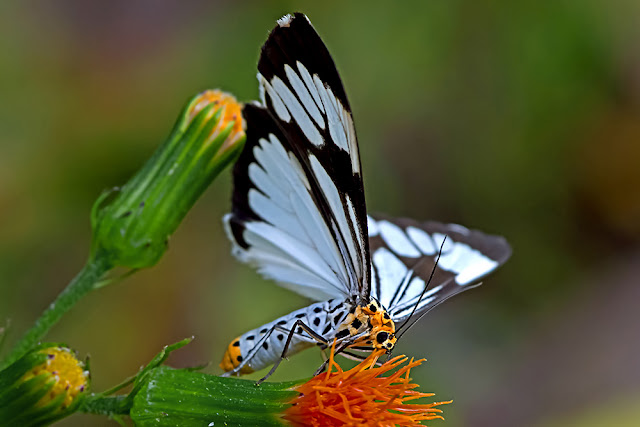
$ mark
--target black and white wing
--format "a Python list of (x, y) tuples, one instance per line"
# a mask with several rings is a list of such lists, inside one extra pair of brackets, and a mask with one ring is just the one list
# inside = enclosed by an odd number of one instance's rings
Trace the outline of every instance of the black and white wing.
[(301, 294), (316, 300), (351, 296), (369, 300), (370, 267), (365, 204), (357, 140), (347, 97), (330, 54), (304, 14), (282, 17), (263, 46), (258, 66), (258, 74), (261, 102), (246, 105), (243, 112), (247, 125), (247, 139), (245, 149), (234, 167), (234, 189), (231, 213), (224, 218), (228, 235), (234, 245), (233, 254), (242, 261), (256, 266), (260, 273)]
[[(490, 235), (455, 224), (444, 224), (436, 222), (420, 222), (408, 219), (393, 219), (368, 216), (368, 227), (371, 251), (372, 283), (371, 294), (387, 309), (394, 322), (403, 321), (416, 307), (416, 314), (424, 313), (450, 297), (479, 284), (480, 280), (506, 262), (511, 254), (511, 248), (503, 237)], [(427, 285), (443, 242), (442, 251), (431, 282), (420, 301), (420, 296)]]

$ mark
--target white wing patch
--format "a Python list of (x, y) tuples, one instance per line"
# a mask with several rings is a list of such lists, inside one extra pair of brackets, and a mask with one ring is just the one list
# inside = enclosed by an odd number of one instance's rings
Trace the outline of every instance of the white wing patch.
[[(313, 98), (316, 104), (318, 109), (323, 113), (325, 112), (318, 90), (310, 74), (306, 68), (301, 62), (297, 61), (296, 65), (301, 76), (305, 84), (307, 89)], [(324, 120), (321, 126), (324, 130)]]
[(404, 263), (389, 251), (385, 248), (380, 248), (372, 255), (372, 268), (375, 267), (380, 285), (380, 290), (377, 296), (380, 303), (389, 308), (398, 287), (403, 281), (407, 275), (408, 270)]
[(263, 104), (266, 104), (266, 100), (265, 93), (268, 95), (273, 105), (275, 112), (279, 119), (285, 122), (290, 122), (291, 116), (285, 105), (280, 97), (273, 88), (266, 80), (261, 74), (258, 74), (258, 79), (260, 83), (259, 87), (260, 97)]
[(411, 242), (404, 231), (399, 226), (383, 220), (378, 222), (378, 225), (380, 232), (382, 238), (393, 251), (399, 255), (413, 258), (421, 256), (422, 254)]
[(282, 120), (288, 122), (293, 118), (308, 139), (316, 146), (320, 146), (325, 142), (316, 126), (323, 130), (328, 126), (331, 142), (341, 149), (348, 152), (352, 161), (352, 170), (353, 174), (360, 173), (360, 163), (354, 124), (351, 115), (345, 108), (330, 88), (321, 81), (317, 74), (311, 75), (303, 64), (297, 61), (296, 65), (297, 71), (289, 65), (284, 66), (286, 78), (293, 92), (289, 88), (279, 77), (274, 76), (269, 83), (262, 75), (258, 74), (262, 101), (266, 106), (265, 93), (270, 97), (277, 115)]
[(379, 228), (376, 221), (370, 216), (367, 216), (367, 220), (368, 232), (369, 237), (373, 237), (378, 235), (379, 233)]
[(281, 27), (287, 27), (290, 25), (291, 21), (293, 18), (291, 14), (287, 14), (277, 20), (277, 24)]
[[(313, 144), (320, 147), (324, 142), (322, 136), (313, 123), (311, 119), (298, 100), (282, 80), (281, 80), (276, 76), (271, 80), (271, 85), (282, 101), (308, 140)], [(310, 103), (315, 106), (315, 103), (309, 98)]]
[(436, 247), (438, 251), (442, 248), (442, 254), (446, 253), (452, 250), (454, 244), (450, 237), (449, 237), (444, 234), (440, 233), (433, 233), (432, 238)]
[(406, 230), (409, 237), (412, 241), (419, 249), (423, 254), (428, 255), (434, 255), (437, 250), (430, 236), (426, 232), (415, 227), (409, 226)]
[[(475, 281), (498, 267), (500, 263), (492, 259), (465, 243), (455, 241), (449, 236), (436, 232), (431, 235), (425, 231), (413, 226), (409, 226), (405, 229), (386, 220), (376, 220), (368, 216), (369, 235), (373, 237), (379, 234), (388, 248), (398, 255), (411, 258), (418, 258), (424, 256), (429, 256), (433, 258), (438, 254), (442, 244), (442, 253), (438, 262), (438, 268), (455, 274), (455, 282), (459, 285), (463, 286)], [(447, 225), (451, 230), (465, 235), (470, 232), (465, 226)], [(379, 275), (385, 267), (383, 263), (377, 266)], [(397, 288), (400, 282), (394, 284)], [(381, 247), (376, 253), (383, 249)]]
[[(242, 261), (255, 265), (262, 274), (304, 295), (319, 300), (352, 295), (349, 286), (353, 279), (347, 271), (342, 254), (311, 195), (309, 182), (297, 159), (287, 152), (275, 136), (271, 133), (268, 140), (263, 137), (253, 149), (255, 161), (249, 168), (250, 178), (257, 188), (249, 191), (248, 199), (249, 207), (265, 221), (247, 221), (242, 236), (250, 248), (245, 249), (235, 242), (228, 223), (233, 218), (228, 214), (224, 220), (231, 241), (235, 243), (233, 253)], [(337, 190), (318, 162), (314, 167), (314, 172), (322, 177), (321, 184), (334, 209), (339, 200)], [(337, 211), (342, 213), (340, 228), (347, 227), (344, 209), (340, 203)]]
[(318, 126), (323, 129), (325, 128), (324, 118), (323, 117), (317, 106), (316, 101), (313, 100), (312, 96), (298, 74), (287, 64), (284, 65), (285, 72), (296, 94), (301, 101), (302, 104)]
[(457, 266), (461, 271), (456, 277), (456, 282), (461, 285), (466, 285), (480, 277), (485, 275), (499, 266), (498, 262), (490, 259), (483, 255), (478, 250), (473, 250), (465, 259), (466, 264), (461, 264)]

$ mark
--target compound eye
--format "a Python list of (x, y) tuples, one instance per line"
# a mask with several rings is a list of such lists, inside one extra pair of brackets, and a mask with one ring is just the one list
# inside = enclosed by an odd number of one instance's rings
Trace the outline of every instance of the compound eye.
[(376, 341), (380, 344), (384, 343), (388, 338), (389, 336), (390, 335), (386, 332), (379, 332), (376, 336)]

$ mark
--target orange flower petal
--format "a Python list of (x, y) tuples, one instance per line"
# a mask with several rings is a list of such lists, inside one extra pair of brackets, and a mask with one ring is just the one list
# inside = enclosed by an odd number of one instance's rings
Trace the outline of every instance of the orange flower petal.
[[(419, 386), (411, 382), (409, 375), (411, 369), (421, 364), (424, 360), (410, 360), (405, 356), (398, 356), (376, 367), (377, 359), (384, 354), (384, 350), (374, 351), (367, 359), (348, 371), (343, 371), (334, 359), (335, 341), (326, 372), (320, 374), (295, 388), (300, 394), (291, 401), (292, 406), (285, 411), (284, 418), (295, 426), (422, 426), (421, 421), (437, 419), (443, 419), (437, 406), (451, 402), (437, 402), (426, 404), (407, 403), (416, 399), (433, 396), (433, 393), (424, 393), (413, 390)], [(381, 375), (396, 370), (388, 376)]]

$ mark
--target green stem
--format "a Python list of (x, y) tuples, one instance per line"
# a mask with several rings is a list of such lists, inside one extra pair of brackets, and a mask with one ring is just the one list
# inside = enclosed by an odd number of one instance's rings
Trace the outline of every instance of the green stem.
[(111, 263), (107, 257), (97, 255), (89, 259), (81, 271), (77, 275), (58, 296), (54, 302), (47, 308), (31, 328), (18, 342), (0, 365), (0, 370), (12, 363), (22, 356), (40, 341), (65, 313), (71, 309), (81, 298), (91, 291), (100, 280), (104, 274), (112, 268)]
[(131, 408), (132, 400), (126, 395), (122, 395), (106, 397), (101, 394), (99, 395), (92, 395), (87, 398), (79, 408), (79, 412), (87, 413), (91, 414), (112, 416), (117, 415), (128, 415)]

